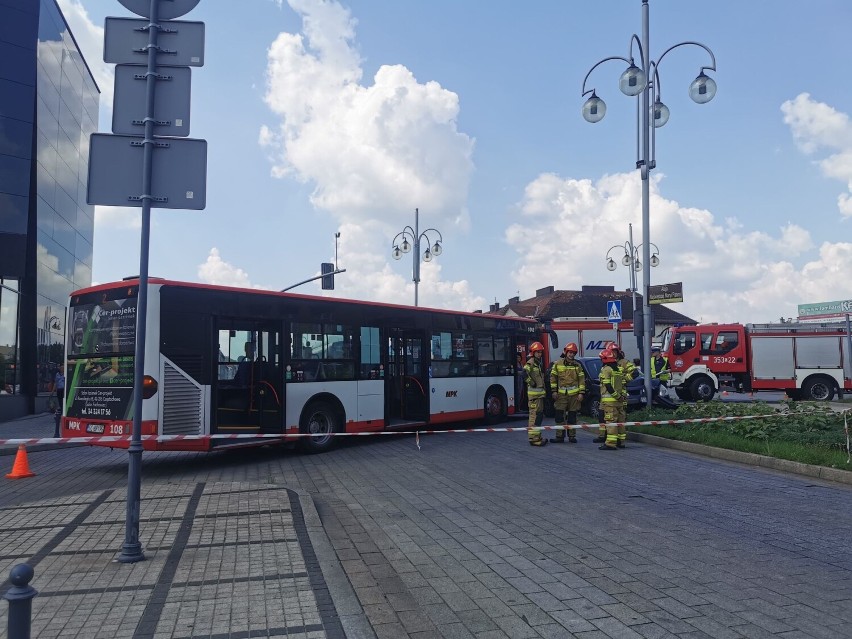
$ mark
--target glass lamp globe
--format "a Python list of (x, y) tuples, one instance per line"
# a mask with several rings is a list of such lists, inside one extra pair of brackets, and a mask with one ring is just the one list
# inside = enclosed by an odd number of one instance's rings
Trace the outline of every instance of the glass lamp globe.
[(634, 263), (634, 270), (638, 272), (639, 271), (641, 271), (642, 267), (641, 261), (637, 259)]
[(627, 253), (625, 253), (621, 261), (623, 266), (629, 266), (630, 264), (630, 255)]
[(632, 96), (636, 96), (643, 92), (647, 85), (647, 78), (645, 72), (634, 64), (631, 64), (622, 74), (619, 81), (619, 88), (625, 95)]
[(652, 255), (650, 259), (650, 263), (652, 267), (656, 267), (659, 265), (660, 261), (657, 255), (655, 254), (653, 255)]
[(439, 256), (442, 252), (442, 247), (441, 245), (437, 240), (432, 248), (432, 252), (435, 256)]
[(654, 127), (657, 128), (664, 126), (670, 118), (670, 111), (668, 107), (657, 98), (652, 109), (652, 119)]
[(398, 246), (394, 246), (392, 253), (393, 258), (397, 260), (401, 259), (402, 253), (402, 252)]
[(423, 255), (423, 260), (426, 262), (430, 262), (433, 258), (433, 256), (429, 249), (427, 248)]
[(617, 266), (615, 262), (612, 258), (609, 258), (607, 262), (607, 268), (610, 272), (615, 270)]
[(602, 120), (606, 112), (606, 105), (604, 101), (597, 96), (594, 91), (584, 104), (582, 110), (582, 115), (585, 120), (590, 123), (596, 123)]
[(690, 85), (689, 92), (690, 98), (695, 102), (699, 104), (703, 104), (712, 100), (716, 93), (717, 89), (716, 82), (702, 71)]
[(401, 250), (403, 253), (407, 253), (411, 250), (411, 246), (407, 239), (404, 239), (404, 240), (401, 246)]

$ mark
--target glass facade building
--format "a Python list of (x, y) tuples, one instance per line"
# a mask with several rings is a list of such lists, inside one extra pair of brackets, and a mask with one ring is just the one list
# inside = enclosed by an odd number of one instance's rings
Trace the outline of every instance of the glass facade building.
[(63, 357), (67, 304), (71, 291), (91, 284), (94, 207), (86, 203), (89, 139), (98, 123), (99, 89), (55, 0), (0, 0), (0, 421), (46, 409), (48, 388)]

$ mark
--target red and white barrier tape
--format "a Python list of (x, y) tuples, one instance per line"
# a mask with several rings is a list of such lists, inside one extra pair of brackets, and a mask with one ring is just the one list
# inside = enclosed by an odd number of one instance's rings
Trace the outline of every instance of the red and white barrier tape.
[[(527, 432), (529, 426), (494, 428), (496, 427), (452, 429), (425, 429), (398, 431), (378, 431), (347, 433), (313, 434), (307, 433), (263, 434), (169, 435), (142, 435), (140, 441), (189, 441), (215, 439), (224, 440), (271, 439), (335, 436), (340, 437), (415, 435), (418, 447), (420, 435), (451, 433)], [(120, 436), (100, 436), (24, 438), (16, 439), (0, 439), (0, 445), (31, 445), (53, 443), (110, 443), (129, 442), (131, 438), (130, 434)], [(794, 414), (775, 413), (767, 415), (755, 415), (695, 418), (672, 420), (634, 421), (610, 424), (616, 425), (635, 426), (652, 425), (650, 426), (719, 422), (791, 416)], [(571, 425), (552, 425), (535, 427), (544, 430), (553, 430), (569, 428), (592, 430), (597, 430), (601, 424), (593, 423)], [(847, 449), (849, 433), (847, 425)]]

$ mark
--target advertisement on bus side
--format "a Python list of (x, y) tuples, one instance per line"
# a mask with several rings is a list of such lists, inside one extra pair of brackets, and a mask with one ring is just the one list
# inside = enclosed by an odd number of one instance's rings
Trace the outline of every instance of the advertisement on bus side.
[(72, 321), (69, 327), (67, 386), (67, 416), (85, 419), (126, 420), (131, 419), (133, 387), (137, 299), (125, 298), (75, 306), (72, 310)]

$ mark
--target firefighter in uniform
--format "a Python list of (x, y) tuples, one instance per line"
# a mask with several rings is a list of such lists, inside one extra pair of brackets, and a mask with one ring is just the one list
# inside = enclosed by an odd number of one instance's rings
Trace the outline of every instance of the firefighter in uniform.
[(576, 443), (576, 431), (574, 427), (577, 423), (577, 415), (584, 397), (585, 389), (585, 376), (582, 366), (574, 359), (578, 351), (578, 345), (572, 342), (565, 345), (562, 358), (553, 365), (550, 375), (550, 386), (555, 408), (556, 423), (557, 427), (555, 438), (550, 440), (555, 443), (565, 443), (566, 429), (560, 426), (568, 425), (567, 432), (569, 443)]
[[(618, 365), (622, 373), (623, 384), (622, 415), (622, 421), (626, 421), (626, 417), (628, 401), (627, 383), (640, 375), (639, 369), (633, 362), (626, 358), (624, 351), (619, 348), (615, 343), (611, 343), (610, 348), (616, 355), (618, 359)], [(622, 427), (623, 432), (619, 434), (619, 447), (625, 447), (626, 439), (626, 430)]]
[(658, 378), (663, 386), (667, 386), (667, 383), (670, 378), (670, 370), (668, 360), (668, 358), (661, 355), (661, 351), (659, 347), (652, 348), (651, 371), (651, 379)]
[[(627, 396), (626, 387), (627, 381), (634, 379), (639, 375), (639, 371), (635, 364), (631, 362), (626, 358), (624, 353), (615, 342), (610, 341), (605, 345), (604, 350), (610, 351), (617, 360), (617, 365), (622, 374), (624, 389), (624, 396), (622, 402), (622, 408), (625, 415), (627, 407)], [(596, 443), (605, 443), (607, 439), (607, 430), (605, 424), (606, 419), (601, 409), (598, 416), (599, 426), (599, 436), (593, 440)]]
[(530, 355), (524, 367), (524, 375), (526, 383), (529, 409), (528, 438), (530, 445), (541, 446), (548, 444), (548, 439), (543, 437), (541, 425), (544, 417), (544, 399), (546, 395), (543, 362), (542, 362), (544, 347), (541, 343), (536, 341), (531, 344), (529, 350)]
[(626, 395), (622, 371), (618, 364), (617, 355), (608, 349), (604, 349), (599, 355), (603, 364), (600, 375), (601, 406), (606, 424), (606, 435), (605, 442), (600, 446), (600, 450), (615, 450), (623, 447), (626, 439), (626, 430), (623, 423), (626, 419), (622, 403)]

